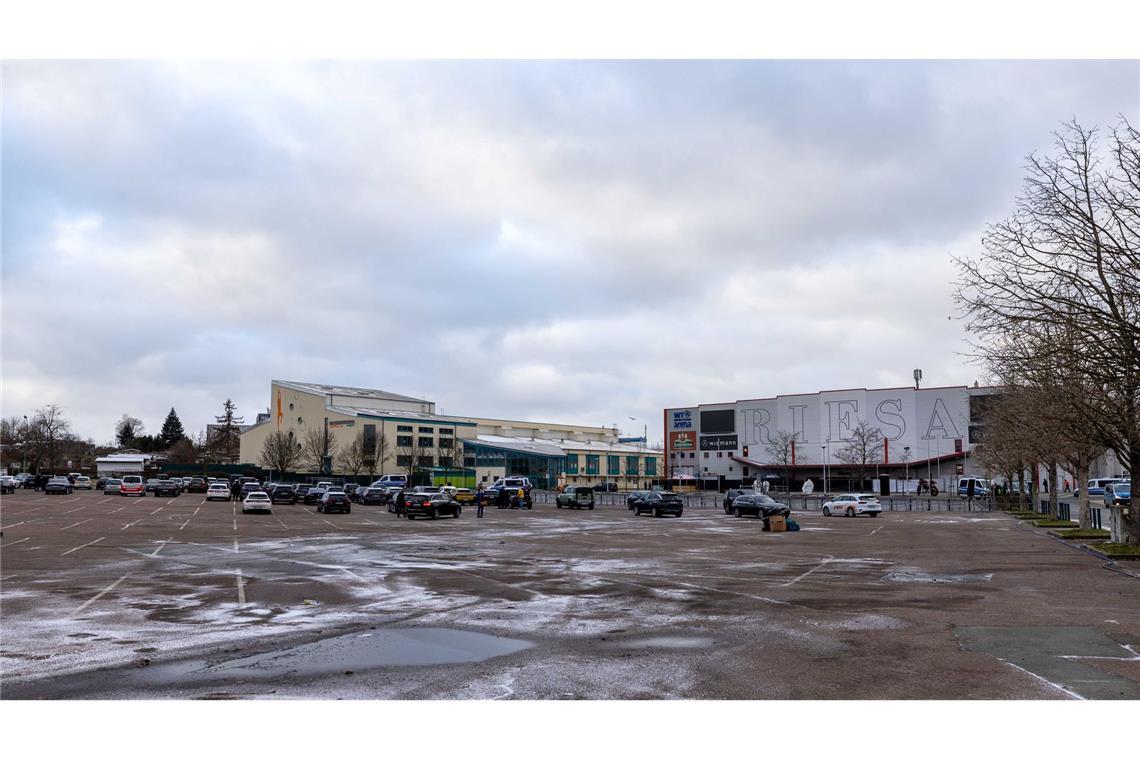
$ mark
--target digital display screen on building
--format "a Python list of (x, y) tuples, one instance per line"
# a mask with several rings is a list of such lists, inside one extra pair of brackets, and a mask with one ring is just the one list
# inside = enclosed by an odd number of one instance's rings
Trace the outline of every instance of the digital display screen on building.
[(725, 410), (705, 411), (700, 411), (700, 431), (701, 435), (708, 434), (735, 433), (735, 409), (726, 409)]

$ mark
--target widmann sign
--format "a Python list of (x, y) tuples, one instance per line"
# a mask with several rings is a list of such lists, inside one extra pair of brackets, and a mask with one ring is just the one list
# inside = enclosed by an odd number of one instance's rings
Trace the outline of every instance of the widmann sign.
[(738, 439), (737, 435), (710, 435), (706, 436), (701, 436), (699, 440), (699, 446), (701, 451), (712, 451), (735, 450), (738, 446)]
[(690, 431), (669, 432), (669, 448), (678, 451), (693, 451), (696, 447), (695, 434)]

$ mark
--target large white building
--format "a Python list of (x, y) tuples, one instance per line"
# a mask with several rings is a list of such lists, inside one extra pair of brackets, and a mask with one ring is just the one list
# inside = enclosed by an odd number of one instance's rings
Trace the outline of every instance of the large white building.
[[(912, 387), (833, 390), (664, 409), (666, 467), (670, 477), (711, 479), (727, 482), (782, 475), (789, 469), (794, 486), (811, 477), (818, 485), (826, 475), (841, 482), (851, 471), (838, 455), (850, 442), (853, 430), (862, 422), (881, 431), (883, 443), (876, 472), (894, 477), (929, 477), (949, 484), (955, 475), (973, 473), (970, 454), (980, 438), (983, 400), (996, 391), (992, 388), (955, 386), (917, 389)], [(771, 448), (776, 432), (794, 435), (792, 463), (788, 469)]]
[[(310, 431), (327, 429), (338, 450), (360, 435), (366, 451), (376, 451), (379, 440), (388, 443), (387, 458), (374, 457), (364, 473), (380, 474), (406, 472), (412, 456), (418, 457), (417, 466), (455, 472), (454, 479), (461, 479), (460, 470), (474, 476), (474, 482), (490, 483), (508, 474), (527, 475), (540, 487), (552, 487), (560, 482), (587, 485), (608, 481), (635, 488), (661, 475), (662, 452), (618, 441), (618, 430), (610, 428), (436, 414), (435, 402), (378, 390), (289, 381), (271, 380), (269, 417), (242, 431), (240, 439), (240, 462), (261, 465), (261, 452), (266, 439), (276, 430), (288, 434), (300, 448)], [(329, 469), (333, 472), (343, 471), (334, 460)]]

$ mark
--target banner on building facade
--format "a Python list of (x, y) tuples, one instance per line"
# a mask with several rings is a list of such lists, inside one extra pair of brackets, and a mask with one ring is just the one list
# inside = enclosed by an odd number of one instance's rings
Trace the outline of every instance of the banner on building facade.
[(678, 451), (693, 451), (696, 447), (695, 434), (690, 431), (669, 432), (669, 448)]
[(736, 450), (738, 447), (738, 435), (702, 435), (699, 440), (700, 451), (713, 451)]

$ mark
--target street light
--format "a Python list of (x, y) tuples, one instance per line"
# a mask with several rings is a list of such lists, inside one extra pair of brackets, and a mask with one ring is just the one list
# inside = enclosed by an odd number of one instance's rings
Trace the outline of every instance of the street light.
[(906, 493), (909, 486), (909, 465), (910, 447), (905, 445), (904, 450), (905, 478), (904, 489), (904, 493)]
[(821, 445), (821, 453), (822, 451), (824, 456), (823, 465), (824, 489), (825, 495), (828, 491), (828, 455), (827, 457), (828, 449), (828, 444)]

